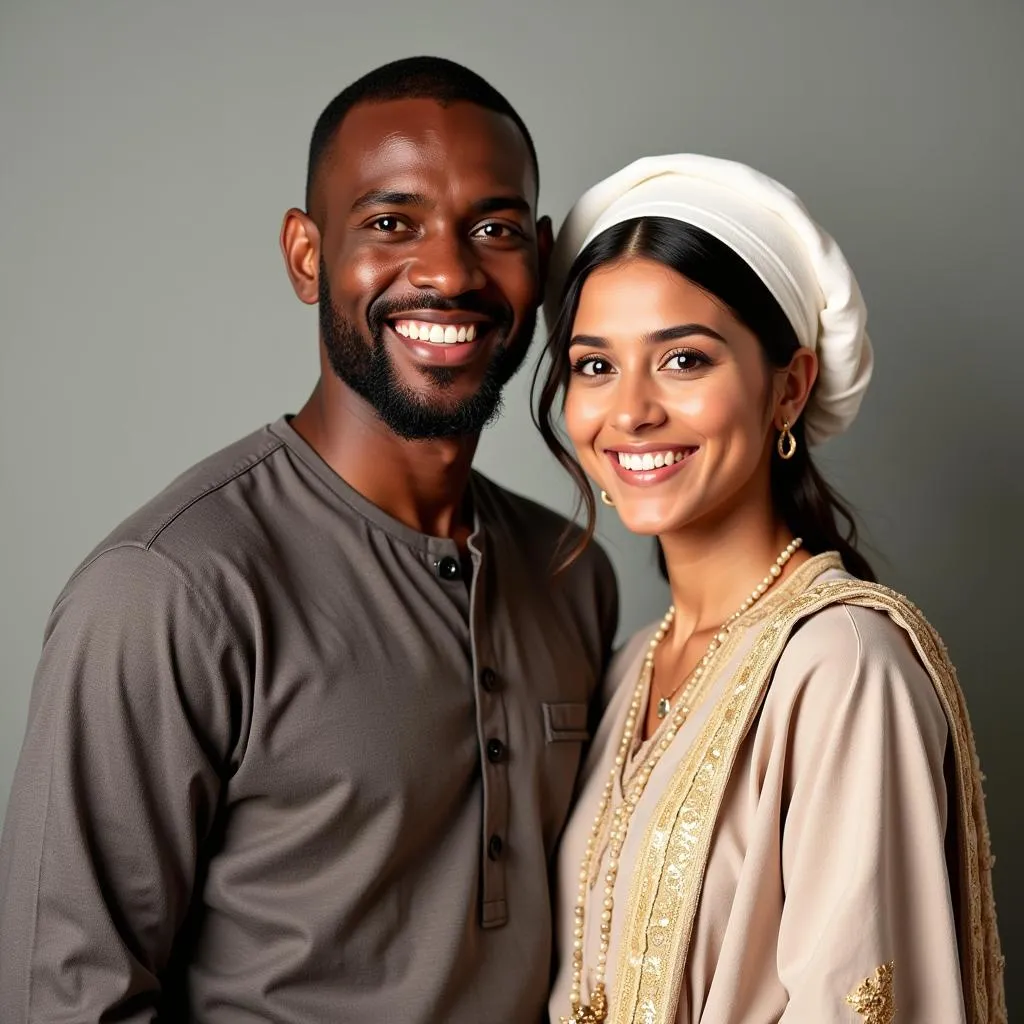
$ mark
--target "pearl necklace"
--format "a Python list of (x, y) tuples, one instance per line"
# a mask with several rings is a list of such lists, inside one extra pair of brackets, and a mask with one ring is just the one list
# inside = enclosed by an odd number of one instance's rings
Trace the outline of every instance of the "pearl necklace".
[[(703, 674), (715, 652), (727, 638), (729, 629), (733, 623), (750, 609), (753, 605), (781, 575), (783, 568), (792, 556), (802, 546), (802, 539), (797, 538), (786, 547), (770, 568), (769, 572), (745, 600), (738, 610), (733, 613), (718, 629), (709, 644), (706, 653), (695, 669), (688, 681), (684, 698)], [(671, 699), (676, 691), (674, 690), (666, 696), (662, 696), (658, 702), (656, 712), (658, 719), (664, 719), (671, 709)], [(659, 630), (662, 635), (655, 634), (655, 640), (650, 647), (652, 651), (664, 636), (674, 617), (675, 609), (671, 606)]]
[[(689, 717), (691, 695), (736, 621), (752, 607), (781, 575), (784, 567), (802, 544), (802, 538), (795, 538), (779, 555), (764, 578), (744, 601), (740, 608), (725, 621), (713, 637), (703, 658), (687, 681), (670, 722), (659, 742), (637, 773), (630, 791), (612, 813), (601, 918), (599, 946), (590, 1005), (582, 1004), (583, 959), (585, 911), (593, 861), (606, 814), (611, 804), (616, 780), (628, 760), (645, 691), (653, 681), (655, 651), (670, 629), (675, 615), (675, 606), (670, 606), (649, 644), (629, 709), (617, 754), (605, 785), (581, 862), (575, 911), (572, 976), (570, 998), (571, 1014), (560, 1018), (563, 1024), (600, 1024), (607, 1019), (608, 1007), (605, 980), (610, 943), (614, 888), (629, 822), (652, 773), (673, 739)], [(671, 709), (667, 697), (659, 700), (658, 717), (665, 718)]]

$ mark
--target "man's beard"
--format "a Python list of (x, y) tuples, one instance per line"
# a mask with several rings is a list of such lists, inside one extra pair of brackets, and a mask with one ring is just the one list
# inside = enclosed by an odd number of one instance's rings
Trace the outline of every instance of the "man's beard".
[[(370, 404), (390, 430), (409, 441), (477, 435), (500, 411), (503, 387), (521, 366), (536, 324), (536, 311), (531, 311), (514, 337), (509, 337), (512, 320), (511, 310), (475, 305), (467, 296), (454, 303), (435, 296), (420, 294), (402, 302), (378, 300), (371, 304), (367, 317), (372, 341), (370, 345), (355, 323), (343, 316), (331, 299), (326, 269), (321, 261), (319, 284), (319, 328), (331, 367), (338, 378)], [(491, 330), (496, 333), (492, 358), (475, 394), (450, 402), (432, 400), (430, 394), (421, 394), (401, 381), (383, 340), (388, 318), (404, 312), (428, 310), (484, 312), (492, 321)], [(429, 388), (442, 393), (451, 389), (459, 369), (425, 366), (418, 368)]]

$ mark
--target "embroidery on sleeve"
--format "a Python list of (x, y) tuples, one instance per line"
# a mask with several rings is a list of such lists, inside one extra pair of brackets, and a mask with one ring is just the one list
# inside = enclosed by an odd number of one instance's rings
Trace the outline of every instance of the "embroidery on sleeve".
[(854, 1009), (864, 1020), (865, 1024), (894, 1024), (896, 1017), (896, 1011), (894, 993), (894, 961), (878, 966), (872, 978), (868, 978), (846, 997), (846, 1003)]

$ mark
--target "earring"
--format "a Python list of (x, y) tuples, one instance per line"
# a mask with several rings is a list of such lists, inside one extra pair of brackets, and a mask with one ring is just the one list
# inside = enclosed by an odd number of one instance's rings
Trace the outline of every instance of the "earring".
[(603, 504), (607, 506), (614, 507), (614, 502), (606, 490), (600, 490), (600, 498)]
[(788, 460), (792, 458), (796, 452), (797, 448), (797, 442), (795, 437), (791, 431), (789, 421), (785, 421), (777, 442), (777, 450), (780, 457), (784, 460)]

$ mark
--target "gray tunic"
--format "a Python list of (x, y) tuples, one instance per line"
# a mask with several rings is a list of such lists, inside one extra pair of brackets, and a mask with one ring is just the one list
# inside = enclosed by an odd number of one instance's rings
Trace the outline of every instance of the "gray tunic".
[(198, 465), (122, 525), (76, 572), (55, 605), (47, 630), (0, 849), (0, 1019), (6, 1024), (53, 1021), (366, 1022), (535, 1022), (542, 1019), (552, 971), (549, 866), (566, 818), (588, 729), (588, 703), (599, 681), (616, 626), (616, 590), (610, 563), (595, 545), (567, 572), (553, 580), (548, 568), (565, 521), (474, 473), (470, 487), (476, 522), (467, 573), (454, 542), (422, 535), (400, 524), (351, 490), (282, 419)]

